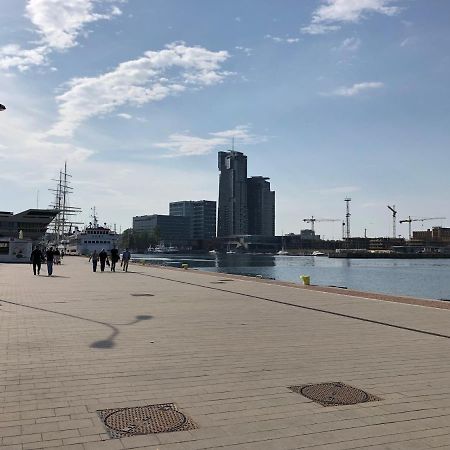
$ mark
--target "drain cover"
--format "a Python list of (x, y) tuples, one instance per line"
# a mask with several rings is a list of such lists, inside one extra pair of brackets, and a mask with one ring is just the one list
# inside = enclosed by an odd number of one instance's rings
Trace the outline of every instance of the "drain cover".
[(306, 397), (324, 406), (329, 406), (350, 405), (380, 400), (381, 399), (362, 390), (345, 384), (340, 382), (327, 382), (329, 383), (310, 384), (306, 385), (290, 386), (289, 389)]
[(138, 297), (149, 297), (154, 296), (154, 294), (146, 293), (134, 293), (130, 294), (131, 296)]
[(103, 410), (97, 411), (109, 434), (113, 438), (119, 438), (128, 436), (169, 432), (190, 430), (198, 428), (195, 423), (181, 412), (174, 403), (165, 403), (146, 406)]

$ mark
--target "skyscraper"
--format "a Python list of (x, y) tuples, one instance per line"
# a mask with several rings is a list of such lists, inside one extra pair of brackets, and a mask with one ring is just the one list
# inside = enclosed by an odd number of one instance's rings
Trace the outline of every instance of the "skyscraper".
[(218, 234), (219, 237), (248, 234), (247, 182), (247, 158), (242, 152), (230, 151), (228, 152), (218, 152), (218, 167), (220, 172), (219, 183)]
[(275, 236), (275, 192), (270, 190), (270, 184), (267, 180), (270, 178), (259, 176), (249, 177), (247, 181), (248, 218), (248, 233), (252, 235)]

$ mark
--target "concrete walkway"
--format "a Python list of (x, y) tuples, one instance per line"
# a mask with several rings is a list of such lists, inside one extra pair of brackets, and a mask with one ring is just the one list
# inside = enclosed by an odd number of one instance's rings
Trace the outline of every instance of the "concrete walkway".
[[(89, 263), (84, 258), (66, 257), (63, 265), (55, 268), (55, 277), (33, 276), (29, 265), (0, 265), (0, 448), (17, 450), (48, 448), (77, 450), (142, 448), (168, 450), (209, 449), (315, 449), (319, 450), (376, 449), (450, 449), (450, 310), (346, 296), (225, 276), (153, 267), (130, 266), (131, 273), (92, 273)], [(193, 430), (111, 439), (100, 419), (97, 410), (141, 406), (172, 402), (199, 427)], [(337, 381), (362, 389), (382, 400), (353, 405), (324, 407), (290, 390), (288, 386)]]

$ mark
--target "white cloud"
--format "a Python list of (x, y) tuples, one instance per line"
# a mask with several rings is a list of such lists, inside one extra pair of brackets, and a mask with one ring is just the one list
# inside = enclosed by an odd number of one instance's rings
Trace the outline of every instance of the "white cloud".
[(26, 7), (26, 15), (33, 24), (39, 37), (38, 46), (29, 49), (25, 49), (15, 43), (0, 47), (0, 69), (18, 68), (21, 72), (33, 66), (39, 66), (48, 64), (48, 55), (53, 51), (63, 51), (77, 45), (77, 38), (83, 33), (86, 24), (100, 20), (109, 20), (116, 16), (121, 14), (121, 10), (113, 4), (124, 0), (28, 0)]
[(299, 38), (287, 37), (283, 37), (275, 36), (268, 34), (264, 37), (267, 39), (270, 39), (278, 43), (286, 43), (290, 44), (297, 43), (301, 40)]
[(233, 129), (217, 132), (209, 133), (209, 137), (203, 138), (186, 134), (176, 133), (169, 136), (168, 141), (155, 144), (156, 147), (168, 150), (167, 157), (187, 156), (202, 155), (207, 154), (219, 147), (230, 147), (233, 138), (235, 139), (235, 143), (239, 145), (243, 144), (248, 145), (259, 143), (267, 140), (266, 136), (257, 136), (251, 133), (249, 125), (240, 125)]
[(241, 51), (247, 55), (248, 56), (250, 56), (252, 53), (252, 49), (247, 47), (239, 46), (235, 46), (235, 49)]
[(47, 64), (46, 57), (48, 53), (48, 48), (44, 46), (40, 46), (33, 49), (26, 50), (15, 44), (10, 44), (0, 48), (0, 70), (7, 70), (11, 68), (16, 68), (21, 71), (25, 71), (31, 66), (37, 65), (39, 66)]
[(120, 113), (116, 115), (118, 116), (118, 117), (129, 120), (133, 118), (133, 116), (127, 113)]
[(311, 23), (300, 30), (307, 34), (322, 34), (339, 29), (341, 23), (350, 22), (358, 22), (369, 13), (377, 13), (391, 16), (397, 14), (401, 9), (397, 6), (392, 5), (395, 0), (325, 0), (322, 5), (315, 10), (312, 17)]
[(363, 92), (368, 90), (379, 89), (384, 87), (384, 83), (380, 82), (363, 82), (361, 83), (357, 83), (349, 87), (340, 87), (330, 93), (323, 95), (343, 96), (348, 97), (355, 96)]
[(228, 59), (229, 55), (226, 51), (213, 52), (201, 47), (189, 47), (182, 43), (174, 43), (166, 46), (163, 50), (146, 52), (143, 57), (122, 63), (113, 70), (97, 77), (73, 78), (68, 84), (69, 88), (56, 98), (59, 104), (59, 119), (48, 134), (62, 136), (70, 136), (81, 123), (90, 118), (112, 112), (119, 106), (128, 104), (138, 106), (151, 102), (159, 101), (169, 96), (177, 94), (191, 88), (198, 88), (219, 83), (231, 73), (221, 70), (221, 64)]
[(352, 38), (348, 38), (344, 39), (337, 49), (340, 51), (347, 52), (353, 52), (357, 51), (360, 47), (361, 45), (361, 41), (359, 38), (351, 37)]

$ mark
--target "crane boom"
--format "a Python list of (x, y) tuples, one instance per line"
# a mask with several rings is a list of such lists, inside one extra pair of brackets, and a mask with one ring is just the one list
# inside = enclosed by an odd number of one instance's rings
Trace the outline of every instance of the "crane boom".
[(310, 217), (312, 218), (307, 218), (303, 219), (303, 221), (311, 224), (311, 231), (315, 232), (314, 228), (315, 222), (339, 222), (342, 220), (338, 219), (332, 219), (324, 218), (318, 219), (313, 216)]
[(409, 225), (409, 238), (411, 241), (412, 233), (412, 222), (434, 220), (444, 220), (447, 218), (445, 217), (438, 217), (418, 218), (411, 218), (411, 216), (408, 216), (408, 219), (404, 219), (399, 221), (401, 223), (408, 223)]

